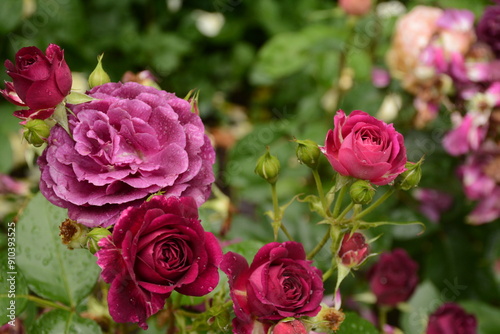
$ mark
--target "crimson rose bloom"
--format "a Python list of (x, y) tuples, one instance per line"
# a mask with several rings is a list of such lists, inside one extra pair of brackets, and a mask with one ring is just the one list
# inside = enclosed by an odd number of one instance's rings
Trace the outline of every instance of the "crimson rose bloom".
[(72, 137), (60, 126), (54, 127), (48, 140), (48, 146), (38, 161), (41, 171), (40, 190), (51, 203), (67, 209), (70, 218), (90, 227), (112, 225), (122, 210), (130, 206), (138, 206), (152, 194), (160, 191), (169, 196), (191, 196), (199, 206), (208, 198), (214, 177), (212, 168), (215, 158), (215, 152), (204, 132), (204, 126), (199, 116), (191, 112), (190, 103), (170, 93), (131, 82), (125, 84), (109, 83), (93, 88), (88, 94), (98, 100), (70, 106), (74, 116), (69, 114), (69, 126)]
[(288, 317), (314, 316), (321, 310), (320, 303), (323, 297), (322, 271), (310, 265), (311, 261), (306, 260), (306, 255), (302, 244), (292, 241), (283, 243), (273, 242), (262, 247), (257, 253), (250, 267), (245, 259), (241, 255), (230, 252), (224, 255), (221, 265), (221, 270), (229, 277), (230, 292), (236, 317), (233, 321), (233, 334), (248, 334), (260, 332), (266, 333), (272, 323)]
[(479, 40), (484, 42), (489, 45), (498, 58), (500, 55), (500, 38), (499, 40), (500, 32), (500, 5), (493, 6), (487, 7), (482, 17), (478, 23), (476, 30), (477, 36)]
[(325, 142), (325, 146), (320, 148), (334, 169), (342, 175), (370, 181), (377, 185), (385, 185), (391, 182), (401, 173), (405, 171), (406, 153), (403, 136), (395, 130), (392, 124), (389, 125), (360, 110), (354, 110), (347, 118), (343, 111), (339, 110), (334, 118), (334, 130), (329, 130)]
[(440, 307), (432, 314), (430, 316), (427, 329), (425, 334), (475, 334), (477, 331), (477, 322), (474, 316), (465, 312), (461, 307), (453, 303), (446, 303)]
[(189, 197), (173, 197), (155, 196), (148, 202), (143, 203), (140, 207), (130, 207), (123, 212), (113, 229), (112, 235), (99, 241), (100, 250), (96, 253), (98, 265), (102, 268), (102, 279), (111, 284), (108, 295), (109, 312), (116, 322), (137, 322), (142, 329), (147, 329), (146, 319), (159, 311), (173, 290), (185, 295), (202, 296), (209, 293), (217, 286), (219, 279), (218, 266), (222, 258), (222, 249), (213, 234), (205, 232), (199, 221), (196, 201)]
[(399, 303), (408, 300), (414, 291), (418, 283), (418, 275), (417, 277), (418, 264), (409, 257), (405, 250), (401, 249), (396, 249), (391, 253), (385, 253), (381, 255), (379, 261), (369, 270), (368, 274), (370, 287), (372, 291), (376, 296), (379, 304), (390, 306), (394, 306)]
[(35, 47), (26, 47), (21, 49), (16, 53), (15, 60), (15, 65), (9, 60), (4, 61), (7, 69), (7, 74), (12, 77), (13, 82), (6, 82), (6, 90), (0, 90), (0, 93), (10, 102), (20, 106), (29, 107), (29, 110), (20, 110), (13, 113), (17, 118), (25, 119), (29, 117), (33, 119), (44, 119), (50, 117), (54, 111), (54, 107), (63, 101), (63, 100), (70, 92), (72, 81), (71, 71), (64, 59), (64, 53), (58, 45), (50, 44), (46, 50), (45, 54), (39, 49)]

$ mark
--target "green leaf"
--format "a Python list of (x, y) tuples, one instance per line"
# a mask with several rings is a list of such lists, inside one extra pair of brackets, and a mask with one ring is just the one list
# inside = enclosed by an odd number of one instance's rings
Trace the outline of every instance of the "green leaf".
[(7, 251), (0, 253), (0, 314), (1, 324), (3, 324), (6, 319), (12, 320), (24, 310), (28, 300), (24, 298), (16, 298), (17, 295), (26, 295), (28, 292), (27, 284), (22, 274), (12, 261), (15, 261), (15, 253), (11, 254), (14, 257), (8, 257), (8, 253), (9, 249), (7, 247)]
[(477, 319), (478, 325), (478, 334), (497, 334), (500, 328), (500, 309), (488, 305), (482, 302), (478, 301), (472, 301), (468, 301), (460, 302), (460, 304), (467, 312), (475, 315)]
[(426, 281), (418, 286), (408, 303), (409, 308), (408, 312), (403, 312), (401, 316), (401, 324), (402, 328), (406, 334), (420, 334), (424, 332), (428, 321), (428, 316), (444, 302), (446, 302), (440, 298), (439, 292), (430, 281)]
[(79, 104), (92, 101), (97, 99), (88, 96), (88, 95), (76, 92), (71, 92), (66, 98), (66, 102), (70, 104)]
[(371, 334), (379, 334), (378, 330), (374, 326), (374, 325), (367, 320), (352, 312), (347, 312), (345, 319), (341, 325), (339, 330), (335, 334), (352, 334), (356, 333)]
[(72, 312), (61, 310), (54, 310), (42, 315), (32, 326), (30, 332), (41, 334), (51, 334), (55, 333), (66, 334), (86, 334), (84, 333), (102, 334), (102, 330), (97, 323), (89, 319), (83, 318)]
[(417, 221), (401, 222), (389, 221), (373, 222), (369, 222), (361, 221), (359, 225), (359, 228), (364, 229), (382, 226), (385, 225), (400, 225), (398, 226), (407, 225), (412, 225), (417, 224), (422, 226), (422, 230), (418, 233), (419, 235), (423, 233), (424, 232), (426, 227), (424, 223)]
[(22, 271), (30, 288), (39, 295), (47, 299), (59, 301), (69, 306), (74, 307), (90, 293), (98, 277), (100, 270), (96, 263), (96, 258), (87, 251), (82, 249), (70, 250), (63, 245), (59, 236), (59, 224), (67, 218), (66, 210), (53, 205), (44, 198), (40, 192), (30, 201), (17, 224), (17, 264)]

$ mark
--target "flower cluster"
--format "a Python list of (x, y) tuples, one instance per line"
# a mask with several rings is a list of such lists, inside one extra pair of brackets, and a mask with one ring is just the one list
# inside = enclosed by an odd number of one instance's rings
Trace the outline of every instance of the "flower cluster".
[[(243, 255), (229, 250), (224, 254), (219, 237), (205, 229), (198, 209), (210, 198), (214, 174), (215, 153), (199, 114), (196, 96), (184, 99), (160, 89), (147, 71), (139, 75), (127, 74), (122, 83), (111, 82), (99, 58), (97, 68), (89, 77), (89, 89), (85, 94), (70, 92), (71, 73), (59, 46), (50, 45), (45, 53), (34, 47), (23, 48), (16, 55), (16, 64), (6, 61), (7, 72), (13, 79), (1, 93), (9, 102), (28, 108), (15, 112), (26, 129), (25, 137), (32, 145), (46, 145), (38, 160), (40, 171), (40, 192), (49, 202), (67, 210), (68, 216), (60, 230), (65, 244), (72, 248), (87, 248), (94, 254), (101, 273), (109, 314), (116, 323), (134, 323), (132, 330), (147, 329), (150, 317), (163, 311), (157, 318), (168, 318), (173, 333), (176, 320), (185, 332), (227, 330), (231, 323), (234, 334), (305, 333), (312, 331), (337, 331), (347, 317), (340, 308), (340, 285), (350, 272), (358, 269), (372, 256), (369, 244), (377, 238), (367, 240), (362, 230), (388, 224), (412, 224), (416, 222), (367, 222), (363, 218), (396, 191), (406, 191), (418, 185), (421, 175), (420, 164), (407, 161), (404, 138), (394, 127), (358, 109), (347, 115), (340, 109), (333, 118), (333, 128), (326, 133), (323, 147), (310, 140), (297, 140), (297, 159), (312, 172), (318, 194), (297, 195), (287, 205), (279, 206), (276, 189), (280, 176), (281, 163), (269, 150), (257, 161), (255, 172), (271, 185), (273, 212), (269, 212), (275, 240), (260, 246), (250, 263)], [(387, 309), (409, 299), (418, 284), (418, 266), (403, 249), (382, 254), (368, 272), (369, 285), (380, 309)], [(309, 203), (310, 211), (320, 216), (326, 235), (308, 252), (286, 229), (283, 212), (295, 200)], [(497, 189), (487, 179), (488, 169), (474, 167), (489, 165), (494, 159), (488, 156), (471, 162), (462, 169), (463, 178), (474, 181), (467, 190), (471, 197), (481, 198), (483, 192)], [(453, 306), (445, 305), (430, 317), (428, 334), (453, 325), (473, 328), (476, 320)], [(460, 34), (462, 13), (442, 14), (443, 36)], [(325, 192), (319, 173), (320, 161), (326, 158), (336, 176), (332, 188)], [(315, 265), (314, 257), (328, 245), (331, 258), (324, 273)], [(334, 306), (328, 306), (324, 294), (328, 287), (324, 284), (336, 272), (337, 279), (331, 290), (337, 298)], [(345, 7), (353, 15), (364, 15), (372, 3), (367, 0), (362, 9)], [(206, 297), (201, 305), (187, 305), (183, 296)], [(228, 288), (220, 287), (219, 268), (227, 277)], [(280, 229), (289, 240), (278, 242)], [(379, 189), (387, 191), (374, 200)], [(230, 323), (231, 305), (234, 317)]]
[[(479, 202), (468, 218), (471, 224), (484, 224), (500, 217), (500, 197), (496, 169), (499, 149), (497, 144), (500, 107), (500, 65), (498, 37), (500, 22), (499, 18), (500, 6), (498, 4), (487, 8), (475, 27), (473, 13), (467, 10), (445, 9), (423, 6), (418, 6), (401, 18), (398, 22), (391, 49), (388, 56), (388, 63), (392, 76), (401, 80), (404, 88), (415, 95), (414, 104), (417, 110), (415, 121), (418, 127), (422, 127), (437, 116), (440, 105), (445, 106), (451, 114), (453, 129), (443, 137), (443, 146), (451, 156), (465, 156), (466, 161), (460, 172), (465, 192), (468, 198)], [(470, 190), (474, 178), (495, 186), (481, 195)]]

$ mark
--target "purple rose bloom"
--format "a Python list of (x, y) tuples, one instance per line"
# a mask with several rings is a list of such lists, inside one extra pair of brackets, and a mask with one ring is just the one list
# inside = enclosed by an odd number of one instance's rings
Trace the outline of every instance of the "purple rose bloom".
[(146, 319), (163, 308), (165, 301), (174, 290), (184, 295), (201, 296), (208, 294), (217, 286), (219, 279), (218, 266), (222, 258), (222, 250), (214, 235), (204, 230), (198, 219), (197, 205), (191, 197), (172, 197), (156, 196), (139, 207), (130, 207), (123, 212), (113, 229), (112, 235), (99, 241), (100, 250), (96, 253), (98, 265), (102, 268), (102, 279), (111, 284), (108, 295), (108, 301), (110, 314), (116, 322), (137, 322), (142, 329), (147, 329)]
[(474, 316), (465, 312), (461, 307), (453, 303), (446, 303), (440, 307), (432, 314), (430, 316), (427, 329), (425, 334), (473, 334), (477, 333), (477, 322)]
[(476, 32), (477, 36), (479, 40), (484, 42), (489, 45), (498, 58), (500, 56), (500, 5), (493, 6), (487, 7), (482, 17), (477, 25)]
[(418, 283), (418, 277), (417, 272), (418, 268), (418, 264), (410, 258), (405, 250), (401, 249), (396, 249), (390, 253), (383, 253), (380, 257), (379, 261), (369, 270), (368, 275), (372, 292), (376, 295), (378, 304), (390, 306), (394, 306), (401, 302), (408, 300), (413, 293)]
[(233, 301), (233, 306), (236, 317), (233, 321), (233, 333), (237, 334), (266, 333), (271, 324), (285, 318), (291, 317), (314, 316), (318, 314), (324, 291), (321, 271), (311, 265), (311, 261), (306, 260), (306, 254), (301, 243), (288, 241), (283, 243), (273, 242), (262, 247), (257, 253), (251, 265), (239, 254), (229, 252), (224, 255), (220, 268), (229, 277), (230, 294)]
[(67, 209), (70, 218), (90, 227), (113, 225), (121, 211), (130, 206), (138, 206), (152, 194), (160, 191), (169, 196), (191, 196), (199, 206), (208, 198), (214, 177), (212, 168), (215, 158), (215, 152), (204, 132), (204, 126), (199, 116), (191, 112), (189, 103), (171, 93), (129, 82), (124, 84), (110, 83), (95, 87), (88, 94), (98, 100), (70, 106), (74, 115), (69, 115), (69, 126), (72, 137), (60, 126), (53, 127), (48, 141), (49, 145), (38, 161), (41, 171), (40, 189), (44, 196), (53, 204)]

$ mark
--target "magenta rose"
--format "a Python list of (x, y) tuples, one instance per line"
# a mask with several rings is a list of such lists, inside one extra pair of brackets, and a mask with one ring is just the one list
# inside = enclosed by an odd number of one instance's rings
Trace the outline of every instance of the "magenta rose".
[(368, 256), (370, 252), (369, 247), (363, 234), (356, 232), (351, 235), (348, 233), (345, 234), (342, 241), (341, 246), (338, 252), (338, 256), (341, 260), (342, 264), (348, 267), (356, 267), (363, 263)]
[(224, 255), (221, 265), (221, 270), (229, 277), (230, 292), (236, 317), (233, 321), (233, 334), (266, 333), (272, 324), (288, 317), (314, 316), (321, 310), (320, 303), (323, 297), (323, 284), (321, 271), (311, 265), (311, 261), (306, 260), (306, 255), (302, 244), (290, 241), (282, 243), (274, 242), (267, 244), (259, 250), (250, 266), (241, 255), (231, 252)]
[(272, 330), (270, 334), (308, 334), (309, 332), (303, 322), (299, 321), (301, 320), (293, 319), (295, 320), (287, 321), (282, 321), (275, 325)]
[(21, 49), (16, 53), (15, 60), (15, 65), (9, 60), (4, 61), (7, 69), (7, 74), (12, 77), (13, 83), (7, 82), (5, 90), (0, 90), (0, 93), (10, 102), (20, 106), (28, 107), (30, 110), (19, 110), (14, 113), (15, 116), (22, 119), (30, 118), (37, 119), (44, 119), (51, 116), (55, 106), (62, 102), (65, 97), (70, 93), (72, 82), (71, 72), (64, 58), (64, 53), (58, 45), (50, 44), (46, 50), (45, 54), (39, 49), (35, 47), (26, 47)]
[(426, 334), (473, 334), (477, 333), (477, 322), (474, 316), (465, 312), (460, 306), (453, 303), (446, 303), (437, 309), (434, 313), (430, 315), (428, 324)]
[(114, 227), (112, 235), (99, 241), (100, 250), (96, 253), (98, 265), (102, 268), (102, 279), (111, 284), (108, 295), (108, 301), (110, 314), (116, 322), (136, 322), (143, 330), (147, 328), (146, 319), (162, 309), (166, 299), (174, 290), (184, 295), (201, 296), (209, 293), (217, 286), (219, 279), (218, 266), (222, 258), (222, 251), (218, 241), (213, 234), (205, 232), (199, 221), (196, 201), (189, 197), (172, 197), (156, 196), (139, 207), (130, 207), (122, 212), (118, 221)]
[(371, 290), (377, 298), (377, 303), (388, 306), (394, 306), (399, 303), (408, 300), (414, 291), (418, 283), (418, 264), (409, 257), (405, 250), (401, 249), (396, 249), (390, 253), (383, 253), (380, 257), (379, 261), (369, 270), (368, 274), (369, 282)]
[(360, 110), (355, 110), (347, 117), (341, 109), (334, 117), (334, 129), (328, 132), (325, 142), (325, 146), (320, 148), (334, 169), (342, 175), (370, 181), (377, 185), (385, 185), (391, 182), (401, 173), (405, 171), (406, 153), (403, 136), (395, 130), (392, 124), (389, 125)]
[(112, 225), (122, 210), (130, 206), (138, 206), (153, 193), (161, 192), (169, 196), (191, 196), (199, 206), (208, 198), (214, 177), (212, 168), (215, 158), (215, 152), (204, 132), (204, 126), (199, 116), (191, 112), (190, 103), (170, 93), (131, 82), (125, 84), (109, 83), (93, 88), (88, 94), (98, 100), (70, 106), (74, 115), (69, 115), (69, 126), (72, 137), (60, 126), (54, 127), (48, 140), (48, 146), (38, 161), (41, 171), (40, 191), (53, 204), (67, 209), (70, 218), (90, 227)]

